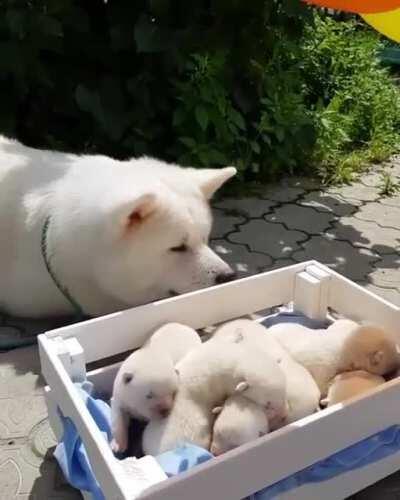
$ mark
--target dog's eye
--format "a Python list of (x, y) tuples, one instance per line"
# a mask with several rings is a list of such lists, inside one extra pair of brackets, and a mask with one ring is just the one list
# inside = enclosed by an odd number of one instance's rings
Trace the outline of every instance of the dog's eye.
[(188, 250), (188, 246), (185, 244), (181, 244), (181, 245), (170, 248), (170, 251), (175, 252), (186, 252)]
[(154, 397), (154, 396), (153, 392), (149, 392), (146, 396), (147, 399), (153, 399)]

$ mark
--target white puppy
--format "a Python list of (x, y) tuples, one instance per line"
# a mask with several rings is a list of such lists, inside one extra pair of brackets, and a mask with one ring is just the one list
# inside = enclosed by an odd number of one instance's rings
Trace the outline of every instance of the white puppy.
[(384, 375), (396, 369), (399, 365), (399, 357), (396, 344), (390, 335), (381, 328), (371, 325), (358, 325), (346, 320), (339, 320), (335, 326), (328, 328), (325, 332), (321, 331), (316, 332), (303, 326), (289, 323), (284, 323), (272, 326), (268, 330), (290, 353), (294, 359), (308, 369), (317, 383), (323, 397), (327, 394), (330, 381), (339, 373), (357, 370), (364, 370), (377, 375)]
[(150, 338), (148, 342), (148, 346), (154, 346), (168, 354), (171, 358), (174, 364), (178, 362), (189, 352), (193, 349), (201, 345), (201, 339), (197, 332), (192, 327), (177, 323), (167, 323), (156, 331)]
[(277, 362), (252, 347), (214, 340), (210, 340), (190, 352), (178, 364), (180, 383), (175, 402), (169, 415), (163, 419), (159, 418), (151, 420), (144, 431), (142, 447), (145, 453), (158, 454), (187, 441), (209, 449), (214, 416), (211, 410), (222, 403), (231, 395), (238, 394), (260, 405), (267, 418), (283, 418), (287, 415), (286, 380)]
[(251, 400), (264, 407), (270, 416), (286, 416), (287, 410), (286, 392), (287, 388), (286, 378), (277, 361), (251, 345), (224, 342), (217, 339), (211, 339), (192, 351), (176, 365), (182, 383), (192, 398), (211, 409), (222, 404), (227, 397), (235, 393), (239, 393)]
[(285, 420), (274, 418), (270, 420), (270, 426), (272, 431), (286, 423), (290, 423), (302, 418), (313, 413), (318, 410), (321, 395), (317, 385), (310, 372), (299, 363), (295, 361), (289, 353), (279, 342), (274, 336), (270, 335), (268, 330), (262, 324), (246, 319), (240, 319), (225, 324), (216, 331), (213, 338), (216, 339), (224, 339), (230, 342), (239, 343), (243, 343), (255, 346), (267, 355), (274, 357), (279, 363), (281, 369), (285, 375), (287, 383), (287, 387), (286, 391), (288, 404), (288, 409), (287, 416)]
[(0, 136), (0, 232), (2, 239), (0, 247), (0, 302), (2, 309), (13, 315), (34, 317), (71, 314), (78, 311), (92, 316), (104, 314), (171, 295), (209, 286), (232, 279), (232, 269), (207, 246), (212, 221), (208, 200), (220, 186), (236, 173), (235, 168), (211, 169), (187, 169), (150, 158), (131, 159), (123, 162), (101, 155), (77, 155), (31, 149), (17, 142)]
[(359, 370), (357, 371), (348, 372), (337, 375), (330, 384), (327, 396), (324, 400), (321, 401), (321, 405), (326, 406), (330, 406), (364, 393), (377, 387), (385, 383), (385, 380), (382, 376), (369, 373), (365, 371)]
[(212, 439), (210, 449), (211, 453), (217, 456), (251, 441), (263, 436), (269, 432), (269, 424), (267, 416), (263, 408), (243, 396), (235, 395), (228, 398), (222, 407), (216, 407), (213, 411), (213, 415), (218, 415), (214, 423)]
[(115, 451), (125, 451), (127, 446), (129, 422), (131, 416), (145, 420), (167, 415), (172, 407), (175, 394), (178, 388), (178, 377), (174, 365), (190, 351), (201, 344), (200, 338), (195, 330), (187, 326), (176, 323), (168, 323), (157, 330), (144, 345), (143, 347), (130, 355), (121, 365), (114, 381), (113, 394), (111, 401), (112, 415), (112, 427), (113, 439), (112, 446)]
[(130, 416), (143, 420), (149, 420), (158, 416), (166, 416), (173, 405), (175, 394), (178, 388), (178, 377), (171, 358), (162, 351), (154, 347), (140, 349), (131, 354), (122, 364), (115, 378), (113, 388), (113, 395), (111, 401), (112, 430), (113, 438), (112, 447), (115, 452), (124, 452), (128, 445), (128, 432)]

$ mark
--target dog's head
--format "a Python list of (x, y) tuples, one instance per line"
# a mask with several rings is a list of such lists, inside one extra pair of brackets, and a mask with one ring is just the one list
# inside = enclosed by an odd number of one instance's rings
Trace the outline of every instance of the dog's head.
[(237, 172), (234, 167), (198, 170), (170, 165), (143, 157), (130, 167), (132, 175), (132, 186), (127, 186), (128, 179), (119, 187), (110, 195), (105, 209), (107, 222), (104, 232), (105, 238), (101, 237), (93, 264), (95, 278), (102, 290), (127, 305), (136, 305), (172, 295), (179, 294), (232, 280), (234, 272), (208, 245), (212, 221), (209, 200), (217, 190)]

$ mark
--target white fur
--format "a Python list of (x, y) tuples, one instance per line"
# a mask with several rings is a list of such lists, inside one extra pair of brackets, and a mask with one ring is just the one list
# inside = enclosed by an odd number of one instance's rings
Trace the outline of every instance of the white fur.
[(213, 422), (214, 418), (209, 408), (192, 399), (186, 392), (183, 387), (178, 392), (174, 405), (170, 414), (167, 418), (159, 419), (152, 419), (145, 428), (142, 439), (142, 447), (145, 454), (156, 455), (175, 448), (185, 443), (191, 443), (209, 450)]
[(151, 419), (144, 432), (142, 445), (145, 453), (157, 454), (189, 441), (205, 448), (209, 448), (214, 417), (212, 411), (215, 406), (222, 405), (226, 399), (234, 394), (239, 394), (251, 401), (258, 403), (267, 416), (286, 415), (286, 380), (277, 362), (250, 346), (241, 345), (214, 340), (210, 340), (188, 353), (176, 366), (179, 373), (180, 384), (173, 408), (165, 419)]
[(201, 345), (201, 339), (197, 332), (192, 327), (177, 323), (168, 323), (157, 330), (149, 339), (149, 345), (156, 347), (170, 356), (174, 364), (178, 363), (185, 355), (193, 349)]
[(271, 431), (281, 426), (285, 423), (290, 423), (302, 418), (315, 412), (319, 408), (320, 392), (316, 383), (309, 371), (299, 363), (295, 361), (287, 349), (285, 349), (273, 335), (269, 335), (269, 331), (261, 324), (247, 319), (240, 319), (225, 324), (216, 331), (213, 338), (218, 339), (224, 339), (238, 343), (243, 342), (251, 344), (255, 346), (261, 351), (277, 360), (281, 369), (285, 375), (287, 383), (287, 390), (288, 412), (285, 420), (274, 418), (270, 420)]
[(358, 323), (352, 320), (346, 319), (339, 319), (335, 321), (325, 330), (330, 334), (341, 333), (341, 332), (348, 331), (348, 332), (359, 326)]
[[(52, 216), (47, 236), (48, 248), (52, 266), (58, 278), (88, 315), (100, 315), (167, 296), (171, 293), (182, 293), (215, 284), (216, 276), (230, 272), (230, 268), (207, 245), (212, 221), (207, 199), (237, 171), (232, 167), (217, 170), (207, 169), (199, 170), (185, 169), (150, 158), (144, 158), (121, 161), (98, 155), (77, 155), (31, 149), (17, 142), (0, 136), (0, 232), (2, 239), (0, 250), (0, 307), (11, 314), (32, 317), (69, 314), (74, 310), (54, 284), (45, 267), (41, 252), (41, 235), (46, 216)], [(169, 250), (184, 244), (189, 248), (187, 252), (176, 252)]]
[(244, 396), (265, 408), (268, 414), (285, 416), (287, 411), (286, 392), (286, 379), (278, 364), (274, 359), (250, 345), (229, 343), (215, 339), (211, 339), (192, 351), (176, 365), (180, 377), (180, 381), (192, 398), (211, 409), (223, 403), (228, 396), (239, 392)]
[[(168, 323), (155, 331), (143, 347), (132, 354), (123, 362), (114, 381), (113, 394), (111, 403), (112, 409), (112, 430), (114, 438), (112, 447), (116, 451), (122, 451), (126, 450), (130, 415), (143, 419), (149, 420), (169, 411), (172, 407), (175, 394), (178, 388), (178, 377), (174, 365), (179, 361), (189, 352), (197, 346), (201, 345), (200, 337), (194, 329), (178, 323)], [(132, 379), (128, 384), (123, 378), (132, 374)], [(150, 393), (154, 396), (150, 400), (148, 397)]]
[(329, 383), (338, 373), (357, 370), (364, 370), (374, 374), (383, 375), (390, 372), (399, 366), (399, 357), (395, 342), (388, 333), (381, 328), (371, 325), (355, 325), (347, 320), (339, 320), (334, 327), (330, 327), (324, 332), (316, 332), (303, 326), (289, 323), (276, 325), (269, 328), (269, 332), (290, 352), (294, 359), (308, 369), (317, 383), (323, 397), (327, 394)]
[(263, 436), (269, 432), (269, 425), (267, 416), (263, 408), (243, 396), (235, 395), (228, 398), (225, 402), (222, 408), (218, 409), (218, 415), (214, 424), (210, 451), (217, 456), (230, 450)]
[(328, 406), (344, 401), (358, 395), (362, 394), (379, 386), (385, 383), (385, 380), (382, 376), (369, 373), (365, 371), (358, 370), (358, 371), (349, 372), (337, 375), (330, 384), (327, 397), (321, 404)]
[(166, 413), (172, 408), (175, 395), (178, 389), (178, 376), (175, 370), (173, 361), (165, 352), (153, 346), (146, 346), (131, 354), (122, 364), (118, 371), (114, 381), (111, 405), (113, 443), (112, 444), (114, 451), (125, 451), (128, 444), (128, 433), (129, 421), (131, 416), (144, 420), (148, 420)]

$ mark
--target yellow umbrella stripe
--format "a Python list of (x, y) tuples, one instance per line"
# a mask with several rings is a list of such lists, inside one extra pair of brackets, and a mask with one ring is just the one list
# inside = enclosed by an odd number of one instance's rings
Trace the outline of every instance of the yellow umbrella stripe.
[(400, 43), (400, 9), (396, 9), (391, 11), (379, 13), (371, 14), (360, 14), (363, 19), (376, 30), (382, 34), (395, 41)]

